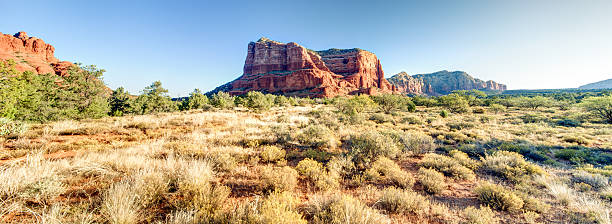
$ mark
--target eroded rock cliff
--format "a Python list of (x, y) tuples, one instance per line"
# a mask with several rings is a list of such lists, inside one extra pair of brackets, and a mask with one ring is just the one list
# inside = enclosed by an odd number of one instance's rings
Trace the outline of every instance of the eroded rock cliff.
[(12, 59), (16, 64), (15, 66), (18, 71), (31, 71), (39, 74), (54, 73), (60, 75), (65, 75), (69, 67), (73, 65), (71, 62), (57, 60), (54, 55), (55, 48), (51, 45), (46, 43), (41, 39), (34, 37), (30, 37), (24, 32), (20, 32), (14, 35), (4, 34), (0, 33), (0, 60), (7, 60)]
[(485, 81), (475, 78), (464, 72), (460, 71), (449, 72), (445, 70), (433, 73), (425, 74), (419, 74), (411, 76), (404, 72), (398, 73), (387, 80), (397, 87), (398, 91), (409, 94), (422, 95), (422, 94), (431, 95), (441, 95), (448, 94), (455, 90), (471, 90), (494, 91), (502, 91), (506, 90), (506, 85), (497, 83), (491, 80)]

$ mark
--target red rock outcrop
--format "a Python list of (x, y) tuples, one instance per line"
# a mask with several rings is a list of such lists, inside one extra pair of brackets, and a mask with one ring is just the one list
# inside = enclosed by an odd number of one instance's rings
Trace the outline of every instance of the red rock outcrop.
[(316, 52), (305, 48), (293, 42), (286, 44), (262, 38), (258, 41), (249, 43), (247, 57), (245, 63), (243, 75), (231, 82), (217, 88), (211, 92), (225, 91), (233, 95), (240, 95), (252, 91), (257, 91), (289, 95), (315, 97), (331, 97), (358, 93), (375, 94), (383, 92), (388, 93), (395, 91), (395, 87), (386, 80), (380, 62), (374, 54), (360, 49), (340, 50), (334, 49)]
[(60, 75), (66, 75), (68, 68), (73, 65), (71, 62), (57, 60), (54, 55), (55, 48), (51, 45), (46, 43), (41, 39), (34, 37), (30, 37), (24, 32), (20, 32), (14, 35), (4, 34), (0, 33), (0, 60), (7, 60), (12, 59), (16, 63), (15, 68), (19, 71), (31, 71), (39, 74), (54, 73)]
[(425, 74), (419, 74), (411, 76), (404, 72), (398, 73), (387, 80), (397, 87), (399, 92), (417, 95), (441, 95), (448, 94), (455, 90), (470, 90), (493, 91), (502, 91), (506, 90), (506, 85), (497, 83), (491, 80), (485, 81), (475, 78), (464, 72), (460, 71), (448, 72), (450, 71), (440, 71), (435, 73)]

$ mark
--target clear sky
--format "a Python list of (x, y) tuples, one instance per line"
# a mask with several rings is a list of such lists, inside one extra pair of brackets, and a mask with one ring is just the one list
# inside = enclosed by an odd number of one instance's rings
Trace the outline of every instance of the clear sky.
[(106, 70), (104, 81), (112, 88), (124, 86), (132, 93), (137, 93), (155, 80), (161, 80), (173, 97), (186, 95), (195, 88), (208, 91), (241, 75), (248, 43), (263, 36), (282, 42), (295, 42), (311, 49), (320, 50), (331, 48), (361, 48), (374, 52), (380, 59), (387, 77), (402, 71), (412, 74), (433, 72), (441, 70), (462, 70), (478, 78), (497, 81), (508, 85), (511, 89), (570, 88), (612, 77), (612, 0), (564, 0), (396, 1), (332, 1), (306, 0), (296, 1), (233, 1), (227, 0), (205, 1), (34, 1), (0, 0), (0, 33), (12, 33), (25, 31), (54, 45), (58, 59), (95, 65)]

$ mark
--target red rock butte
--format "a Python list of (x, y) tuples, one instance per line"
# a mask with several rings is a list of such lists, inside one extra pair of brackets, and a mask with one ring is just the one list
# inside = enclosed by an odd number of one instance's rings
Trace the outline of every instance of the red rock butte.
[(19, 71), (31, 71), (40, 74), (54, 73), (58, 75), (65, 76), (69, 67), (73, 65), (71, 62), (57, 60), (54, 55), (55, 48), (51, 45), (46, 43), (41, 39), (34, 37), (30, 37), (24, 32), (20, 32), (14, 35), (4, 34), (0, 33), (0, 60), (12, 60), (16, 63), (15, 68)]
[(247, 56), (245, 62), (243, 75), (235, 80), (217, 88), (211, 92), (223, 91), (235, 95), (241, 95), (253, 91), (307, 97), (332, 97), (341, 95), (391, 93), (397, 89), (385, 79), (381, 64), (375, 54), (361, 49), (331, 49), (324, 51), (313, 51), (292, 42), (286, 44), (270, 40), (266, 38), (262, 38), (256, 42), (249, 43)]

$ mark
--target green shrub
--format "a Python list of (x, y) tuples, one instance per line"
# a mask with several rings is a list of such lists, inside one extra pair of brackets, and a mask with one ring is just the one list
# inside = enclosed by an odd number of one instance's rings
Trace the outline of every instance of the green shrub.
[(443, 110), (440, 112), (440, 116), (443, 118), (445, 118), (449, 116), (449, 112), (445, 110)]
[(180, 110), (200, 109), (204, 109), (208, 106), (210, 102), (207, 96), (202, 93), (200, 89), (195, 89), (186, 100), (183, 101), (180, 107)]
[(412, 116), (406, 116), (401, 119), (401, 123), (413, 124), (420, 125), (425, 123), (419, 118), (419, 117), (411, 115)]
[(444, 174), (441, 173), (433, 169), (430, 169), (421, 167), (418, 171), (418, 179), (422, 186), (423, 185), (425, 191), (431, 194), (437, 194), (443, 191), (447, 186), (445, 180)]
[(463, 97), (458, 94), (454, 93), (452, 94), (451, 94), (439, 97), (438, 100), (441, 106), (445, 107), (447, 109), (451, 112), (456, 113), (464, 113), (469, 111), (469, 106), (470, 106), (467, 100)]
[(339, 176), (337, 174), (329, 173), (326, 171), (322, 164), (316, 161), (307, 158), (299, 162), (296, 168), (298, 172), (302, 175), (306, 176), (318, 189), (323, 190), (329, 190), (337, 188), (339, 185), (338, 180), (337, 180)]
[(607, 95), (609, 96), (591, 97), (584, 99), (580, 105), (582, 108), (593, 116), (598, 118), (604, 121), (605, 123), (612, 124), (612, 95)]
[(499, 219), (495, 217), (495, 213), (488, 207), (480, 207), (480, 209), (478, 209), (472, 206), (470, 206), (463, 211), (464, 216), (466, 217), (466, 221), (465, 224), (494, 224), (499, 223)]
[(376, 96), (371, 96), (372, 100), (377, 104), (381, 111), (388, 114), (395, 111), (402, 110), (406, 110), (410, 112), (414, 111), (416, 107), (414, 103), (407, 97), (401, 95), (393, 94), (384, 94)]
[(475, 179), (475, 175), (473, 171), (460, 164), (458, 161), (450, 157), (445, 156), (433, 153), (428, 153), (422, 158), (420, 165), (426, 168), (432, 168), (438, 171), (443, 173), (447, 176), (459, 179), (466, 180), (471, 180)]
[(275, 191), (292, 191), (297, 185), (297, 179), (298, 175), (297, 171), (290, 167), (286, 166), (281, 168), (279, 167), (266, 166), (262, 168), (261, 173), (261, 177), (263, 188), (263, 190), (268, 192)]
[(393, 161), (385, 157), (379, 157), (373, 164), (372, 162), (371, 168), (367, 169), (365, 173), (366, 178), (370, 180), (380, 182), (387, 183), (391, 183), (397, 186), (404, 188), (410, 188), (414, 184), (414, 180), (410, 174), (402, 170), (400, 166)]
[(368, 167), (371, 162), (379, 156), (391, 158), (395, 158), (400, 151), (395, 141), (390, 137), (375, 131), (368, 131), (361, 134), (352, 134), (347, 142), (347, 144), (349, 151), (348, 153), (353, 159), (358, 168)]
[(506, 108), (505, 106), (498, 104), (492, 104), (490, 105), (489, 106), (489, 110), (490, 110), (496, 114), (500, 113), (501, 112), (505, 112)]
[(570, 143), (575, 143), (581, 145), (589, 145), (590, 143), (590, 141), (586, 139), (586, 138), (582, 136), (570, 135), (565, 135), (567, 136), (563, 136), (562, 140), (565, 142)]
[(433, 152), (437, 147), (432, 137), (428, 135), (416, 132), (389, 132), (385, 134), (390, 136), (392, 138), (397, 142), (399, 147), (403, 153), (410, 154), (422, 154), (426, 153)]
[(387, 114), (381, 113), (375, 113), (370, 116), (369, 120), (373, 121), (379, 124), (385, 123), (388, 122), (393, 122), (394, 120), (392, 116)]
[(116, 116), (121, 116), (125, 114), (132, 113), (133, 111), (133, 102), (128, 92), (122, 87), (119, 87), (115, 90), (114, 90), (109, 101), (110, 110), (109, 115)]
[(310, 199), (306, 204), (304, 209), (306, 214), (310, 217), (311, 222), (315, 224), (338, 223), (372, 224), (386, 223), (390, 223), (390, 219), (376, 210), (368, 207), (363, 203), (356, 199), (348, 195), (333, 194), (333, 195), (316, 196)]
[(177, 104), (174, 102), (172, 100), (168, 94), (168, 90), (162, 87), (162, 83), (159, 81), (155, 81), (149, 86), (145, 87), (142, 94), (137, 97), (134, 102), (134, 107), (137, 113), (142, 114), (147, 114), (165, 112), (171, 112), (177, 109)]
[(506, 189), (502, 186), (494, 184), (487, 182), (483, 182), (474, 190), (477, 195), (479, 201), (484, 204), (492, 208), (504, 211), (517, 211), (522, 208), (524, 203), (522, 199), (518, 196), (512, 192)]
[(252, 110), (259, 111), (266, 111), (270, 109), (274, 104), (275, 95), (265, 94), (255, 91), (251, 91), (246, 94), (243, 105)]
[(378, 202), (381, 208), (391, 213), (400, 214), (415, 214), (420, 216), (429, 211), (430, 203), (428, 199), (411, 190), (405, 190), (399, 189), (392, 187), (390, 187), (383, 190), (379, 199)]
[(309, 146), (319, 148), (332, 148), (336, 147), (337, 143), (335, 136), (331, 130), (324, 125), (316, 124), (312, 124), (301, 129), (301, 132), (296, 136), (296, 140), (300, 143)]
[(222, 92), (218, 92), (214, 94), (213, 94), (210, 100), (210, 104), (215, 107), (217, 108), (224, 109), (230, 109), (234, 107), (234, 97), (229, 94), (229, 93)]
[(468, 168), (473, 170), (477, 169), (480, 165), (481, 164), (477, 161), (473, 159), (469, 158), (469, 156), (464, 152), (457, 150), (451, 150), (449, 153), (450, 157), (451, 157), (457, 161), (462, 165)]
[(485, 156), (482, 160), (482, 164), (481, 169), (485, 171), (512, 181), (517, 182), (523, 179), (527, 176), (530, 176), (538, 174), (543, 174), (544, 172), (542, 168), (534, 164), (527, 162), (523, 157), (523, 156), (515, 152), (501, 151), (496, 151), (494, 154)]
[(376, 104), (369, 96), (365, 95), (358, 95), (360, 96), (346, 97), (339, 97), (334, 99), (334, 105), (341, 113), (351, 115), (360, 113), (372, 109)]
[(567, 127), (576, 127), (581, 126), (581, 122), (577, 120), (573, 119), (566, 118), (564, 119), (558, 120), (556, 123), (557, 125)]
[(284, 160), (286, 155), (286, 151), (285, 150), (275, 146), (265, 146), (260, 154), (260, 156), (263, 162), (270, 162), (270, 163), (282, 161)]

